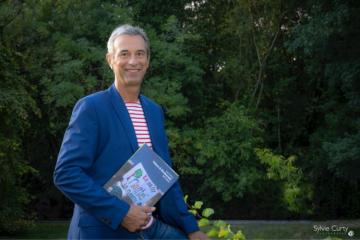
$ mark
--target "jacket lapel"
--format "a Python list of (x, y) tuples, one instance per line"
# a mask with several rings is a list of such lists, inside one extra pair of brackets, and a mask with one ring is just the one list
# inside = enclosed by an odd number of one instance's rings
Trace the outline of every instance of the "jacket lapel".
[(114, 83), (109, 89), (110, 96), (110, 100), (115, 110), (116, 114), (120, 121), (124, 129), (133, 151), (134, 152), (138, 149), (138, 145), (135, 133), (132, 122), (124, 102), (121, 96), (116, 89)]

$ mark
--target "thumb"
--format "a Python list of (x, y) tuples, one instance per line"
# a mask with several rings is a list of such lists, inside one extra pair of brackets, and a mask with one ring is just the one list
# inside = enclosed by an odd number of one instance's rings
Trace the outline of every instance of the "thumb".
[(151, 212), (155, 211), (156, 208), (155, 207), (151, 207), (146, 205), (142, 206), (144, 207), (145, 212), (149, 213), (153, 213)]

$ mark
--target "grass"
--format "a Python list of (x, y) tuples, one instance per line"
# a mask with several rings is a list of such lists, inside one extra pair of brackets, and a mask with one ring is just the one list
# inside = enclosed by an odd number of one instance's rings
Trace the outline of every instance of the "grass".
[(70, 225), (66, 222), (37, 222), (34, 227), (25, 232), (14, 234), (16, 235), (10, 235), (0, 236), (0, 239), (66, 239), (67, 235), (68, 225)]
[[(235, 232), (238, 228), (243, 232), (247, 239), (262, 239), (266, 240), (273, 239), (360, 239), (360, 220), (355, 220), (351, 221), (320, 221), (322, 222), (311, 221), (239, 221), (232, 227)], [(353, 231), (354, 235), (350, 238), (349, 231)]]
[[(320, 222), (310, 221), (236, 221), (228, 221), (232, 226), (232, 230), (235, 231), (239, 228), (244, 233), (247, 239), (261, 239), (265, 240), (274, 239), (340, 239), (360, 239), (360, 220), (355, 220), (351, 221), (324, 221)], [(64, 222), (37, 222), (32, 230), (14, 235), (0, 236), (0, 239), (65, 239), (67, 234), (68, 223)], [(347, 227), (347, 231), (335, 231), (335, 227)], [(351, 237), (347, 235), (351, 229), (355, 235)], [(316, 227), (319, 231), (314, 231)]]

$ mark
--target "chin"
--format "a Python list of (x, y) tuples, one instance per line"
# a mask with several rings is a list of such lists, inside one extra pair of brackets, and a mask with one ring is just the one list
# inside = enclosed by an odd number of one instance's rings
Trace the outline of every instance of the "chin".
[(126, 84), (129, 86), (137, 86), (142, 84), (142, 79), (128, 79), (130, 80), (126, 80)]

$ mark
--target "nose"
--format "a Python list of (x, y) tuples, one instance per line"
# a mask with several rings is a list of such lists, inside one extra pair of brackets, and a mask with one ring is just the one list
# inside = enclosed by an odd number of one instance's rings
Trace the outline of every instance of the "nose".
[(135, 55), (131, 55), (128, 62), (129, 64), (133, 65), (137, 64), (137, 59)]

